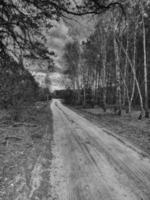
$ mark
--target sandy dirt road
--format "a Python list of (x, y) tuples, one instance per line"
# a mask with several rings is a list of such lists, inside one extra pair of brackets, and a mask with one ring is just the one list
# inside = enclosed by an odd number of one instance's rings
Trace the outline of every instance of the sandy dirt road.
[(144, 157), (134, 149), (124, 144), (114, 137), (109, 134), (108, 135), (106, 130), (96, 126), (76, 113), (64, 106), (57, 100), (53, 100), (52, 107), (54, 126), (54, 141), (52, 150), (54, 156), (51, 169), (52, 199), (63, 200), (150, 200), (150, 160), (146, 157)]

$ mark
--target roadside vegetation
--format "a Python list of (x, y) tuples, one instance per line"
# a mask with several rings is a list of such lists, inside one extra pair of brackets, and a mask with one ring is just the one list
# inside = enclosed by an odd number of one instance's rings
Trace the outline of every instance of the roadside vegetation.
[[(51, 144), (53, 132), (52, 117), (49, 104), (51, 99), (51, 95), (48, 88), (41, 88), (32, 75), (24, 66), (22, 62), (16, 62), (13, 58), (6, 54), (1, 57), (0, 86), (0, 199), (27, 199), (31, 196), (43, 195), (44, 196), (48, 195), (48, 177), (47, 172), (43, 173), (44, 181), (42, 182), (45, 188), (39, 188), (38, 190), (39, 194), (33, 194), (36, 189), (34, 178), (34, 172), (40, 165), (42, 171), (49, 169), (52, 157), (51, 150)], [(41, 155), (44, 160), (39, 160)], [(42, 163), (44, 163), (44, 167), (41, 167)], [(38, 170), (36, 174), (38, 175)]]
[(119, 116), (113, 113), (111, 109), (109, 109), (104, 113), (103, 109), (98, 107), (92, 108), (84, 108), (80, 106), (81, 107), (77, 106), (73, 107), (70, 107), (82, 116), (86, 118), (98, 126), (105, 129), (103, 130), (108, 134), (113, 135), (117, 137), (117, 135), (120, 141), (120, 138), (122, 142), (128, 141), (139, 149), (140, 149), (147, 154), (143, 153), (143, 156), (148, 156), (150, 153), (150, 144), (149, 146), (150, 138), (150, 126), (149, 119), (145, 119), (140, 121), (138, 120), (139, 112), (134, 110), (130, 115), (123, 111), (122, 116)]
[[(51, 95), (48, 88), (51, 83), (49, 79), (49, 73), (53, 71), (55, 67), (54, 60), (58, 56), (47, 47), (48, 42), (46, 33), (53, 27), (52, 21), (59, 21), (61, 18), (68, 19), (72, 16), (91, 16), (95, 18), (97, 22), (91, 35), (82, 42), (75, 39), (66, 44), (64, 51), (64, 59), (68, 68), (64, 73), (70, 81), (67, 89), (63, 91), (58, 91), (57, 97), (64, 98), (66, 104), (77, 105), (81, 108), (93, 107), (97, 106), (103, 108), (104, 112), (109, 113), (109, 109), (113, 108), (116, 115), (122, 115), (124, 107), (129, 114), (136, 109), (140, 110), (140, 114), (137, 118), (149, 117), (149, 92), (150, 86), (148, 81), (150, 77), (149, 68), (149, 39), (150, 35), (149, 16), (149, 1), (133, 0), (110, 1), (88, 0), (81, 1), (59, 0), (39, 1), (41, 0), (1, 0), (0, 3), (0, 199), (47, 199), (51, 198), (50, 190), (49, 173), (52, 155), (51, 152), (51, 144), (53, 133), (52, 114), (49, 108), (49, 104), (51, 99)], [(33, 63), (39, 64), (41, 72), (45, 72), (45, 84), (46, 88), (41, 88), (34, 78), (31, 72)], [(103, 120), (110, 125), (115, 123), (109, 120), (103, 116)], [(44, 68), (40, 67), (45, 62)], [(25, 67), (28, 63), (28, 69)]]
[[(95, 25), (93, 30), (89, 36), (83, 40), (80, 40), (76, 37), (65, 45), (64, 53), (63, 57), (68, 68), (63, 72), (66, 77), (66, 90), (62, 91), (57, 91), (57, 96), (64, 99), (64, 103), (76, 109), (76, 111), (101, 126), (106, 128), (124, 138), (128, 139), (132, 143), (139, 147), (149, 154), (150, 150), (149, 142), (150, 138), (149, 112), (150, 100), (150, 66), (149, 68), (150, 60), (149, 56), (150, 52), (150, 33), (150, 14), (150, 5), (149, 1), (132, 0), (134, 1), (121, 1), (123, 6), (123, 13), (122, 11), (122, 7), (120, 8), (121, 12), (118, 12), (118, 6), (113, 9), (109, 9), (100, 15), (96, 16)], [(70, 80), (68, 85), (68, 79)]]
[(0, 199), (18, 199), (41, 198), (43, 197), (48, 198), (49, 192), (50, 192), (49, 173), (48, 171), (50, 167), (52, 157), (51, 150), (51, 143), (53, 135), (52, 124), (52, 115), (47, 102), (39, 102), (34, 104), (22, 107), (19, 115), (19, 121), (12, 121), (10, 114), (6, 110), (0, 111)]

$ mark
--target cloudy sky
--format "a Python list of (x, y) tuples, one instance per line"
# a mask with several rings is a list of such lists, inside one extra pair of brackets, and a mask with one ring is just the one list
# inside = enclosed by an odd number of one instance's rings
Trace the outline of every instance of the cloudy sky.
[(89, 17), (86, 16), (81, 18), (78, 17), (70, 18), (70, 20), (66, 18), (65, 18), (59, 22), (53, 22), (53, 28), (48, 31), (48, 44), (47, 44), (50, 50), (54, 50), (55, 51), (57, 55), (56, 62), (59, 65), (57, 66), (63, 67), (62, 59), (63, 51), (65, 44), (69, 41), (73, 41), (71, 40), (76, 39), (80, 41), (88, 37), (89, 33), (91, 33), (93, 29), (94, 20), (89, 18)]
[[(57, 56), (57, 57), (54, 58), (56, 66), (61, 69), (63, 70), (65, 67), (62, 57), (63, 55), (63, 50), (66, 43), (71, 40), (71, 37), (69, 35), (69, 29), (63, 21), (62, 19), (60, 22), (53, 22), (53, 27), (52, 29), (48, 31), (47, 36), (48, 34), (48, 41), (47, 45), (49, 49), (50, 50), (54, 51)], [(54, 90), (59, 89), (63, 89), (64, 87), (62, 83), (62, 78), (61, 74), (57, 73), (53, 73), (50, 75), (51, 81), (51, 85), (52, 83), (51, 89)]]
[(55, 59), (55, 63), (56, 63), (58, 67), (63, 68), (62, 64), (62, 60), (63, 50), (66, 43), (70, 40), (71, 40), (71, 37), (69, 35), (69, 29), (65, 24), (62, 19), (60, 22), (53, 22), (53, 26), (54, 25), (52, 29), (48, 31), (48, 41), (47, 45), (49, 49), (55, 52), (57, 56)]
[[(75, 17), (77, 18), (73, 18), (70, 20), (66, 19), (62, 19), (62, 20), (58, 22), (54, 21), (52, 22), (53, 24), (53, 28), (52, 28), (46, 33), (47, 37), (47, 46), (49, 49), (50, 50), (54, 51), (57, 56), (58, 57), (54, 57), (56, 66), (60, 68), (61, 69), (65, 69), (65, 64), (62, 59), (64, 47), (67, 42), (72, 41), (75, 39), (79, 40), (80, 41), (86, 38), (92, 32), (94, 24), (94, 20), (86, 17), (82, 18), (81, 17), (79, 18)], [(53, 73), (55, 74), (51, 74), (52, 89), (63, 89), (62, 80), (61, 74), (57, 73)], [(42, 83), (45, 75), (40, 73), (40, 76), (37, 77), (41, 77), (41, 81)]]

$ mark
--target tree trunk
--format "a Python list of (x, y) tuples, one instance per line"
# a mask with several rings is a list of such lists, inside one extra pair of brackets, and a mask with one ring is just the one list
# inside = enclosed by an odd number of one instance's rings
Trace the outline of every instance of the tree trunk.
[(140, 101), (140, 105), (141, 113), (139, 117), (140, 120), (143, 116), (144, 115), (144, 111), (143, 98), (141, 92), (141, 91), (138, 80), (137, 79), (136, 72), (131, 60), (128, 55), (124, 47), (123, 48), (123, 44), (116, 38), (117, 43), (121, 45), (120, 46), (124, 53), (127, 59), (132, 71), (134, 79), (135, 79), (135, 83), (137, 87), (138, 92)]
[(72, 76), (72, 80), (73, 92), (73, 97), (72, 102), (69, 103), (72, 103), (74, 104), (75, 103), (76, 93), (75, 79), (75, 76)]
[(84, 85), (83, 95), (83, 99), (84, 97), (83, 101), (83, 105), (85, 108), (86, 102), (86, 89)]
[(103, 92), (102, 96), (103, 100), (102, 98), (103, 104), (103, 109), (105, 113), (106, 111), (106, 63), (107, 59), (106, 46), (106, 33), (103, 26), (101, 27), (99, 27), (98, 30), (99, 35), (98, 40), (99, 42), (100, 40), (101, 49), (100, 47), (101, 52), (100, 53), (102, 56), (102, 82)]
[(106, 40), (103, 38), (104, 39), (103, 44), (104, 42), (103, 47), (103, 108), (105, 113), (106, 111)]
[(119, 49), (117, 41), (116, 42), (115, 31), (114, 33), (114, 50), (115, 54), (116, 66), (116, 103), (119, 108), (118, 113), (118, 115), (121, 115), (122, 110), (122, 106), (121, 103), (122, 105), (121, 98), (121, 91), (120, 76), (120, 64), (119, 53)]
[(144, 83), (145, 99), (145, 103), (144, 101), (145, 109), (145, 117), (148, 118), (149, 118), (148, 102), (148, 87), (147, 72), (147, 63), (146, 48), (146, 36), (145, 29), (144, 14), (144, 8), (141, 2), (142, 17), (142, 24), (143, 40), (143, 46), (144, 62)]
[[(135, 72), (136, 70), (135, 71), (136, 62), (136, 42), (137, 32), (137, 28), (138, 20), (136, 20), (135, 24), (134, 39), (134, 46), (133, 61), (133, 66)], [(131, 107), (134, 96), (135, 90), (135, 79), (133, 76), (133, 82), (131, 95), (130, 102), (131, 102), (129, 106)], [(130, 110), (132, 109), (130, 108), (129, 108)]]
[[(123, 80), (125, 80), (126, 83), (127, 70), (128, 66), (128, 61), (126, 57), (125, 62), (124, 74), (123, 77), (124, 75)], [(129, 41), (129, 33), (128, 28), (127, 26), (127, 30), (126, 43), (126, 52), (128, 55)], [(125, 106), (126, 100), (126, 95), (127, 97), (126, 91), (126, 87), (124, 83), (123, 92), (123, 106)]]
[(79, 77), (78, 73), (76, 76), (76, 80), (74, 81), (76, 81), (77, 91), (77, 104), (80, 104), (80, 88), (79, 79), (78, 75)]

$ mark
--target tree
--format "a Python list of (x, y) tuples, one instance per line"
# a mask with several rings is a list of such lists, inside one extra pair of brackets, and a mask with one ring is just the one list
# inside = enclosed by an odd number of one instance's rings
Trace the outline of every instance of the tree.
[(65, 72), (65, 74), (69, 74), (68, 75), (71, 79), (72, 80), (72, 84), (74, 92), (75, 95), (77, 89), (77, 93), (76, 98), (78, 104), (80, 101), (80, 93), (79, 76), (79, 70), (80, 54), (80, 50), (79, 45), (77, 41), (72, 41), (74, 42), (68, 42), (65, 47), (64, 51), (64, 55), (63, 56), (65, 61), (68, 68)]
[[(101, 68), (101, 61), (100, 63), (101, 54), (99, 46), (100, 42), (97, 37), (95, 33), (93, 33), (87, 40), (87, 41), (82, 44), (82, 58), (83, 62), (82, 64), (82, 68), (81, 68), (83, 72), (82, 74), (83, 78), (83, 82), (84, 98), (84, 106), (88, 101), (88, 104), (99, 103), (99, 92), (98, 90), (100, 78)], [(93, 95), (93, 97), (90, 96)]]
[(143, 2), (140, 1), (140, 9), (142, 17), (142, 26), (143, 42), (143, 46), (144, 62), (144, 88), (145, 94), (144, 92), (145, 96), (145, 117), (148, 118), (149, 118), (148, 102), (148, 82), (147, 78), (148, 80), (147, 69), (147, 54), (146, 50), (147, 52), (146, 45), (146, 35), (145, 24), (144, 13), (145, 15), (144, 11), (144, 7)]
[[(121, 6), (117, 4), (112, 6), (116, 9), (108, 9), (100, 15), (96, 13), (98, 21), (97, 25), (94, 29), (93, 32), (87, 39), (82, 46), (81, 67), (80, 80), (80, 84), (84, 89), (84, 102), (85, 100), (86, 87), (91, 87), (93, 99), (96, 103), (98, 98), (103, 99), (104, 102), (114, 104), (114, 98), (110, 98), (110, 91), (113, 92), (112, 96), (114, 96), (114, 89), (116, 86), (116, 102), (119, 107), (119, 113), (121, 113), (122, 105), (128, 105), (128, 111), (130, 114), (132, 106), (140, 106), (141, 114), (140, 112), (139, 120), (144, 116), (142, 115), (148, 116), (148, 104), (149, 100), (148, 95), (148, 90), (150, 86), (148, 81), (149, 77), (149, 69), (148, 65), (150, 62), (148, 55), (149, 49), (148, 41), (150, 29), (149, 24), (149, 3), (145, 1), (141, 4), (141, 1), (120, 1)], [(99, 6), (99, 1), (94, 1), (95, 4), (91, 0), (92, 9), (96, 8), (95, 5)], [(125, 11), (124, 20), (122, 20), (122, 12), (118, 12), (118, 9)], [(106, 84), (106, 92), (102, 86)], [(103, 1), (106, 6), (109, 1)], [(89, 9), (88, 4), (87, 7)]]
[(86, 0), (79, 2), (68, 0), (56, 0), (58, 1), (52, 0), (43, 1), (37, 0), (18, 0), (20, 1), (12, 0), (9, 1), (5, 0), (0, 0), (0, 25), (1, 29), (0, 33), (1, 37), (1, 49), (7, 48), (8, 44), (6, 40), (7, 39), (11, 40), (14, 46), (23, 48), (27, 43), (27, 41), (31, 41), (35, 31), (40, 30), (43, 25), (43, 21), (49, 29), (52, 25), (48, 19), (54, 19), (58, 20), (60, 16), (64, 16), (64, 13), (75, 15), (98, 14), (107, 10), (112, 7), (121, 7), (122, 9), (122, 5), (119, 1), (117, 2), (110, 2), (107, 0), (103, 1), (95, 0)]
[(1, 59), (0, 83), (0, 97), (1, 95), (0, 103), (1, 107), (5, 107), (6, 108), (12, 106), (10, 107), (16, 106), (17, 108), (19, 104), (26, 101), (27, 102), (35, 101), (34, 100), (35, 98), (37, 93), (38, 87), (38, 85), (31, 74), (27, 71), (21, 63), (18, 64), (16, 61), (9, 56), (8, 55), (4, 55), (3, 59)]

